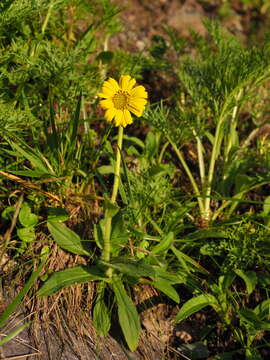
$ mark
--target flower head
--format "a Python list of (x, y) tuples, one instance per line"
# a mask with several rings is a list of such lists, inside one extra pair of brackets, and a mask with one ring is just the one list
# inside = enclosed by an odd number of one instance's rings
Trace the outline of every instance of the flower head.
[(102, 88), (102, 92), (98, 94), (99, 97), (104, 99), (100, 101), (101, 107), (106, 110), (105, 114), (105, 118), (108, 122), (112, 122), (114, 119), (115, 126), (121, 126), (125, 127), (133, 122), (130, 112), (134, 114), (139, 118), (142, 114), (145, 106), (147, 102), (147, 93), (145, 89), (142, 85), (133, 87), (136, 83), (136, 80), (131, 78), (129, 75), (123, 75), (120, 77), (119, 84), (115, 79), (111, 78), (104, 82)]

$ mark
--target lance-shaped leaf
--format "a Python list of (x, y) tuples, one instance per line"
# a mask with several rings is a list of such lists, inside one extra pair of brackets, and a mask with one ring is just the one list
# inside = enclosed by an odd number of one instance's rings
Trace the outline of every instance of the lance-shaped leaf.
[(53, 222), (48, 222), (48, 228), (55, 242), (62, 248), (74, 254), (79, 255), (90, 255), (90, 251), (88, 250), (86, 245), (88, 241), (83, 241), (75, 232), (68, 228), (64, 225), (51, 221)]
[(141, 328), (140, 323), (139, 316), (136, 308), (131, 299), (127, 294), (124, 287), (123, 283), (119, 280), (113, 282), (112, 287), (115, 294), (118, 308), (118, 312), (119, 322), (121, 326), (125, 339), (131, 351), (133, 351), (137, 348), (139, 340), (139, 336)]
[(202, 294), (200, 295), (192, 298), (185, 303), (180, 310), (177, 315), (174, 321), (176, 323), (180, 322), (185, 319), (189, 317), (191, 315), (197, 312), (207, 306), (217, 306), (218, 304), (216, 299), (213, 295), (207, 294)]
[(52, 294), (56, 292), (65, 287), (77, 284), (84, 283), (91, 281), (100, 280), (105, 280), (103, 281), (109, 280), (103, 273), (99, 267), (95, 266), (90, 267), (84, 266), (77, 266), (72, 268), (63, 270), (55, 273), (49, 278), (37, 293), (38, 296), (47, 296)]

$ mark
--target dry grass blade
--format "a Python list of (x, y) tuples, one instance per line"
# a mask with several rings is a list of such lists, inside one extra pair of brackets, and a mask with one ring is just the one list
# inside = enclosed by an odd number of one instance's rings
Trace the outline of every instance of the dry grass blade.
[(15, 181), (32, 190), (35, 190), (49, 198), (55, 200), (60, 203), (62, 203), (61, 202), (58, 196), (55, 195), (45, 191), (41, 189), (37, 186), (34, 184), (19, 177), (12, 174), (7, 173), (3, 171), (0, 171), (0, 174), (4, 176), (13, 181)]

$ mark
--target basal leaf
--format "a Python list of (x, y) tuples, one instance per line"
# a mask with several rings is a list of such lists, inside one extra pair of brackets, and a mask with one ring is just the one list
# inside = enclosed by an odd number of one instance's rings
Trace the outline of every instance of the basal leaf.
[(52, 294), (56, 292), (65, 287), (77, 284), (84, 283), (91, 281), (100, 280), (107, 280), (106, 276), (102, 273), (99, 267), (95, 266), (89, 267), (81, 265), (54, 273), (45, 283), (37, 293), (38, 296), (47, 296)]
[(118, 312), (119, 322), (124, 335), (126, 341), (131, 351), (133, 351), (137, 348), (139, 340), (139, 336), (141, 328), (140, 324), (139, 317), (137, 310), (131, 299), (127, 294), (124, 287), (123, 283), (120, 281), (115, 281), (112, 285), (113, 291), (114, 291), (118, 308)]
[(111, 324), (110, 314), (108, 309), (104, 301), (103, 296), (99, 296), (96, 301), (93, 312), (93, 324), (98, 334), (102, 336), (106, 336), (108, 334)]

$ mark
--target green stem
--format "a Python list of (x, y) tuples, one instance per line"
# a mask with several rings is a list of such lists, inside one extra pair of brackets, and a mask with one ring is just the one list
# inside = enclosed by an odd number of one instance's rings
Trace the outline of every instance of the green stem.
[[(116, 159), (114, 171), (114, 181), (112, 193), (111, 198), (111, 202), (113, 205), (116, 201), (117, 196), (118, 192), (120, 176), (121, 154), (123, 138), (123, 128), (121, 125), (118, 130), (118, 140), (116, 154)], [(105, 215), (104, 236), (104, 246), (102, 255), (102, 259), (107, 262), (111, 261), (110, 260), (111, 254), (111, 232), (112, 216), (108, 215), (108, 211), (105, 211)], [(108, 277), (112, 277), (112, 270), (110, 267), (107, 272)]]
[(216, 160), (218, 156), (220, 150), (221, 142), (222, 139), (220, 139), (223, 122), (223, 118), (220, 118), (217, 124), (212, 152), (210, 162), (208, 175), (206, 191), (205, 196), (205, 200), (204, 211), (205, 211), (204, 215), (204, 219), (207, 221), (211, 220), (210, 219), (210, 198), (214, 173), (215, 166)]
[(205, 166), (203, 152), (203, 146), (201, 140), (197, 134), (195, 130), (193, 131), (197, 144), (197, 149), (199, 166), (200, 174), (201, 179), (202, 189), (204, 189), (205, 181)]
[(53, 5), (54, 0), (52, 0), (49, 5), (47, 13), (41, 29), (41, 33), (44, 34), (48, 23), (49, 19), (51, 15), (52, 10), (54, 3)]
[(113, 192), (112, 190), (111, 202), (114, 203), (116, 202), (116, 199), (118, 192), (120, 177), (120, 172), (121, 158), (121, 154), (123, 138), (123, 128), (124, 127), (120, 126), (118, 132), (118, 137), (117, 150), (115, 168), (114, 177)]
[(167, 136), (168, 140), (173, 148), (183, 167), (189, 179), (192, 186), (197, 199), (201, 214), (202, 215), (205, 213), (204, 208), (203, 200), (202, 200), (200, 192), (196, 182), (184, 158), (181, 151), (178, 149), (176, 145), (173, 141), (169, 136)]

